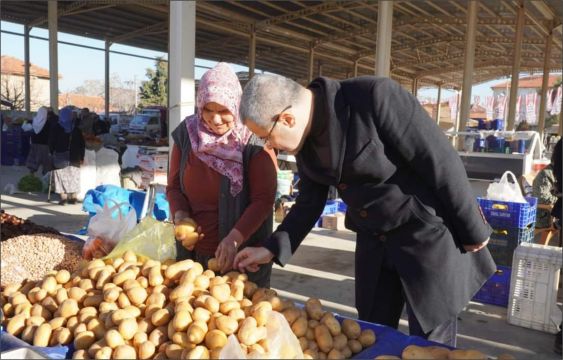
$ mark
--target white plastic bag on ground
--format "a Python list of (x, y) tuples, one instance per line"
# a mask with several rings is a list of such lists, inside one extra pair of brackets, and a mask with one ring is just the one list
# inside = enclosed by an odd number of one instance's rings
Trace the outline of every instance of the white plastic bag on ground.
[[(527, 202), (522, 193), (519, 185), (515, 175), (511, 171), (506, 171), (503, 175), (498, 183), (494, 182), (490, 184), (487, 190), (487, 199), (492, 200), (510, 202), (523, 203)], [(512, 178), (513, 182), (509, 182), (509, 176)]]
[(76, 197), (81, 201), (83, 200), (87, 191), (96, 188), (96, 152), (92, 150), (86, 150), (85, 153), (84, 162), (80, 168), (80, 192)]
[(116, 151), (107, 148), (103, 148), (96, 152), (96, 186), (101, 185), (112, 185), (121, 186), (120, 171), (121, 169), (118, 162), (118, 155)]
[[(97, 206), (97, 212), (90, 220), (87, 231), (88, 238), (83, 247), (83, 257), (88, 260), (104, 256), (109, 253), (122, 238), (136, 226), (137, 222), (137, 217), (135, 209), (128, 203), (118, 203), (110, 200), (105, 203), (103, 207)], [(129, 212), (124, 215), (124, 211), (130, 208)], [(110, 207), (109, 202), (115, 204)]]
[(222, 359), (303, 359), (303, 353), (299, 341), (293, 332), (284, 316), (280, 313), (275, 311), (271, 311), (266, 325), (267, 335), (266, 339), (270, 347), (265, 355), (257, 352), (250, 353), (246, 355), (242, 352), (240, 344), (236, 336), (231, 334), (228, 338), (228, 341), (221, 351), (219, 358)]

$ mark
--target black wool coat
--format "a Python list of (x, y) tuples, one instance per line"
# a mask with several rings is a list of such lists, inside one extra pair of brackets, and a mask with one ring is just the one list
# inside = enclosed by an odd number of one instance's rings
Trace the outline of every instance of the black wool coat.
[(466, 253), (462, 245), (478, 244), (487, 240), (492, 230), (485, 220), (473, 194), (463, 165), (456, 151), (440, 129), (412, 95), (391, 79), (366, 76), (340, 81), (323, 78), (316, 79), (308, 86), (314, 95), (313, 123), (310, 132), (296, 158), (301, 181), (298, 198), (283, 222), (263, 245), (274, 253), (276, 262), (284, 266), (314, 225), (325, 205), (329, 185), (335, 186), (347, 206), (346, 227), (365, 237), (370, 236), (376, 241), (394, 238), (389, 235), (408, 228), (413, 221), (421, 221), (436, 228), (435, 236), (421, 238), (413, 233), (411, 239), (388, 241), (389, 255), (400, 275), (405, 294), (424, 330), (429, 331), (458, 314), (496, 269), (490, 254), (486, 248), (476, 253)]

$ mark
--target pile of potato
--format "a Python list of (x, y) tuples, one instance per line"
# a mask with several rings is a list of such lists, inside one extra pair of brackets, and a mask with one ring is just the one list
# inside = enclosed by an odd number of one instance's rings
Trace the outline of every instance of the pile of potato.
[(74, 343), (75, 351), (73, 359), (180, 359), (195, 359), (218, 358), (230, 334), (236, 335), (244, 353), (253, 356), (267, 353), (269, 348), (265, 326), (269, 312), (273, 310), (283, 313), (297, 336), (307, 358), (345, 358), (374, 343), (375, 335), (370, 331), (362, 331), (355, 321), (345, 320), (341, 325), (331, 313), (323, 312), (319, 300), (308, 300), (304, 309), (299, 309), (290, 301), (280, 299), (272, 289), (260, 289), (243, 274), (233, 272), (217, 277), (212, 270), (204, 270), (201, 264), (190, 260), (161, 262), (137, 257), (133, 252), (127, 252), (122, 257), (104, 261), (99, 259), (88, 262), (73, 274), (66, 270), (52, 271), (39, 281), (27, 281), (21, 284), (6, 286), (0, 295), (4, 318), (2, 322), (8, 332), (35, 346), (53, 346)]
[[(436, 346), (431, 346), (425, 347), (414, 345), (408, 345), (403, 351), (400, 357), (389, 355), (382, 355), (378, 356), (373, 360), (417, 360), (421, 359), (430, 360), (485, 360), (489, 359), (487, 355), (479, 351), (471, 349), (465, 350), (460, 349), (450, 350), (444, 347)], [(502, 354), (497, 357), (497, 360), (514, 360), (515, 358), (509, 354)]]

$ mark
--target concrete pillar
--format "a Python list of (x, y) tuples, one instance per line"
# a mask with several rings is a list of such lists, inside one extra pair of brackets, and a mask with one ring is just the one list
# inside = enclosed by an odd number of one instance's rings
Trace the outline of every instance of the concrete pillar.
[(250, 33), (249, 44), (249, 80), (253, 77), (255, 72), (256, 58), (256, 32), (254, 26), (252, 24)]
[(357, 77), (358, 75), (358, 68), (359, 60), (355, 60), (354, 62), (353, 73), (353, 77)]
[(169, 22), (169, 87), (168, 92), (169, 114), (168, 112), (169, 120), (168, 129), (170, 147), (174, 143), (172, 138), (171, 133), (180, 123), (184, 118), (195, 112), (195, 83), (194, 79), (195, 71), (195, 64), (196, 2), (192, 1), (170, 1)]
[(49, 65), (50, 87), (50, 105), (54, 112), (58, 114), (58, 36), (57, 38), (58, 26), (57, 1), (49, 0), (48, 3), (48, 19), (49, 41)]
[(437, 105), (436, 119), (436, 123), (439, 124), (440, 120), (441, 112), (441, 96), (442, 84), (439, 84), (438, 86)]
[(521, 52), (525, 15), (525, 10), (524, 5), (521, 1), (518, 5), (517, 21), (514, 48), (514, 55), (512, 71), (511, 85), (509, 99), (508, 117), (505, 129), (509, 131), (514, 130), (516, 114), (519, 109), (516, 109), (518, 92), (518, 88), (520, 68)]
[(30, 99), (31, 94), (30, 77), (30, 49), (29, 36), (31, 27), (26, 25), (24, 28), (24, 86), (25, 96), (24, 100), (26, 113), (29, 115), (31, 110)]
[(105, 102), (105, 111), (106, 119), (109, 119), (110, 96), (110, 52), (109, 52), (111, 44), (109, 40), (105, 39), (105, 62), (104, 71), (105, 99), (104, 104)]
[(460, 115), (458, 120), (456, 122), (455, 130), (460, 132), (461, 124), (465, 125), (470, 113), (470, 106), (473, 77), (475, 53), (475, 46), (476, 42), (475, 38), (477, 21), (477, 13), (479, 5), (478, 0), (470, 0), (468, 4), (467, 19), (467, 28), (465, 38), (465, 58), (463, 80), (462, 87), (461, 102), (459, 110)]
[(376, 48), (376, 53), (375, 76), (390, 77), (390, 72), (391, 46), (392, 34), (393, 5), (393, 1), (387, 0), (378, 1), (377, 37)]
[(309, 51), (308, 60), (308, 80), (309, 84), (313, 79), (314, 65), (314, 48), (311, 44)]
[(541, 92), (540, 97), (539, 116), (538, 121), (538, 125), (540, 137), (543, 141), (543, 136), (545, 124), (546, 100), (548, 86), (549, 80), (550, 61), (552, 45), (553, 35), (553, 30), (550, 31), (546, 39), (546, 43), (544, 55), (544, 60), (543, 75)]

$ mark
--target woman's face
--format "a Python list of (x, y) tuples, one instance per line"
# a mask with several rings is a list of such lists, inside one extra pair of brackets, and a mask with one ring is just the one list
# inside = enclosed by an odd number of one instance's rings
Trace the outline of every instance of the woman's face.
[(214, 102), (210, 102), (205, 105), (202, 110), (202, 116), (209, 129), (214, 133), (218, 135), (222, 135), (226, 133), (235, 126), (234, 117), (232, 113), (224, 106)]

